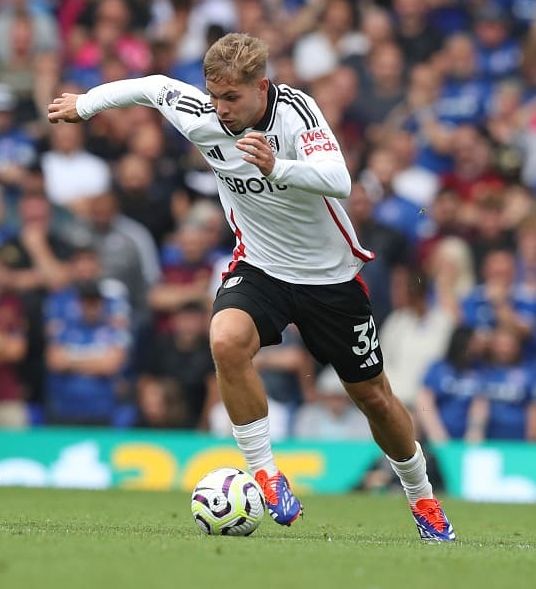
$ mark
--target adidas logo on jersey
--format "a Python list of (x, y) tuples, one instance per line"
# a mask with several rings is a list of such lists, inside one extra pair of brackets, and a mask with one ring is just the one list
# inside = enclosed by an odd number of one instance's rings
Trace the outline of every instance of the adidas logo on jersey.
[(221, 150), (219, 146), (214, 146), (213, 148), (208, 151), (207, 150), (207, 155), (212, 158), (215, 159), (222, 161), (226, 161)]

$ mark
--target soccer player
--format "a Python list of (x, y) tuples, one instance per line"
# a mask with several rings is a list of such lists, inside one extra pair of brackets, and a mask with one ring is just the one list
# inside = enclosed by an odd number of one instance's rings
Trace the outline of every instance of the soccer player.
[(263, 489), (271, 517), (279, 524), (290, 525), (302, 512), (301, 502), (293, 495), (287, 480), (274, 463), (269, 436), (266, 395), (251, 361), (260, 347), (279, 343), (284, 326), (295, 322), (307, 347), (321, 363), (332, 363), (351, 398), (367, 416), (375, 439), (388, 457), (405, 490), (421, 538), (447, 542), (454, 539), (454, 531), (433, 493), (427, 476), (424, 456), (415, 438), (410, 415), (391, 390), (383, 370), (382, 355), (366, 289), (358, 273), (364, 263), (373, 259), (373, 254), (360, 246), (340, 200), (350, 195), (351, 180), (337, 141), (316, 104), (308, 95), (283, 84), (276, 86), (266, 77), (267, 47), (261, 40), (244, 34), (227, 34), (210, 47), (203, 61), (208, 96), (191, 85), (160, 75), (103, 84), (82, 95), (64, 94), (49, 105), (49, 121), (81, 122), (106, 109), (140, 104), (155, 108), (196, 146), (214, 171), (226, 217), (236, 236), (234, 255), (215, 300), (210, 335), (219, 388), (233, 425), (233, 434), (253, 474)]

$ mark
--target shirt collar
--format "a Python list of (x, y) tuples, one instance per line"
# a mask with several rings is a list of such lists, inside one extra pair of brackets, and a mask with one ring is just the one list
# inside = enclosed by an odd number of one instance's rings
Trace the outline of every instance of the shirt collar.
[(277, 89), (275, 85), (270, 81), (267, 96), (267, 107), (265, 112), (262, 118), (252, 129), (260, 131), (265, 131), (270, 129), (274, 118), (277, 101)]

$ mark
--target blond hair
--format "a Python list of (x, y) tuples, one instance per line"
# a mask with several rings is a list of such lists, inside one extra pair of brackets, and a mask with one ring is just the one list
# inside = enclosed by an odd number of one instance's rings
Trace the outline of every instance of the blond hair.
[(255, 37), (240, 33), (231, 33), (222, 37), (211, 46), (206, 53), (203, 64), (205, 79), (217, 82), (224, 80), (236, 83), (249, 83), (266, 75), (266, 67), (268, 55), (268, 48), (265, 42)]

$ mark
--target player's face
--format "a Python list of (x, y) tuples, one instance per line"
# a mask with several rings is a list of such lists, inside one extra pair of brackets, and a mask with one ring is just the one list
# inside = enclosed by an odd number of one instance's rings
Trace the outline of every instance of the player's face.
[(254, 126), (264, 115), (267, 105), (267, 91), (270, 82), (265, 78), (249, 83), (239, 83), (223, 80), (207, 80), (206, 85), (212, 103), (216, 110), (218, 118), (233, 132), (238, 132), (248, 127)]

